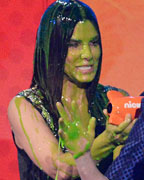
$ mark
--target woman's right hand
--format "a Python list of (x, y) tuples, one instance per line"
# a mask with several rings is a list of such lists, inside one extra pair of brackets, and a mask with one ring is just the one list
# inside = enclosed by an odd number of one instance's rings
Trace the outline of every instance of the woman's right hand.
[[(79, 115), (80, 114), (78, 106), (75, 101), (72, 101), (71, 106), (71, 108), (69, 108), (69, 112), (67, 111), (66, 111), (64, 106), (59, 102), (56, 103), (57, 108), (59, 113), (61, 117), (59, 119), (59, 135), (61, 138), (64, 144), (74, 156), (75, 159), (82, 155), (83, 154), (90, 149), (92, 143), (94, 139), (95, 133), (95, 120), (97, 120), (93, 117), (90, 117), (87, 129), (84, 127)], [(73, 118), (69, 119), (69, 113), (73, 116), (70, 116)]]

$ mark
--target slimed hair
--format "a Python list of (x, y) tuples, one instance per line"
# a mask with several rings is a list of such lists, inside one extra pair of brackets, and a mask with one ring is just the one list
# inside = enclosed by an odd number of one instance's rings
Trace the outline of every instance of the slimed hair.
[[(58, 117), (59, 117), (56, 106), (56, 102), (61, 102), (62, 91), (64, 74), (64, 70), (65, 60), (67, 55), (68, 49), (68, 44), (73, 33), (74, 29), (76, 25), (79, 21), (89, 20), (95, 27), (99, 34), (100, 48), (101, 46), (101, 42), (99, 29), (96, 17), (94, 13), (90, 7), (83, 3), (79, 1), (75, 0), (59, 0), (54, 3), (47, 9), (42, 17), (38, 30), (37, 35), (36, 45), (34, 57), (34, 70), (32, 82), (32, 86), (37, 84), (44, 96), (47, 107), (46, 107), (49, 112), (53, 118), (55, 124), (57, 125)], [(96, 87), (98, 83), (101, 69), (102, 52), (99, 62), (97, 73), (93, 81), (87, 86), (86, 91), (87, 96), (89, 104), (90, 104), (93, 98), (94, 92), (96, 91)]]

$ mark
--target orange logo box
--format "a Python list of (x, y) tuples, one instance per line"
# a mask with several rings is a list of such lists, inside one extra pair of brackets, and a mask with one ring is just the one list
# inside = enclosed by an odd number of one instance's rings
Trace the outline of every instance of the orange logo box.
[(132, 97), (134, 96), (125, 96), (121, 94), (121, 93), (117, 91), (112, 90), (107, 93), (107, 94), (109, 101), (109, 103), (107, 107), (108, 115), (110, 116), (109, 121), (109, 123), (116, 125), (118, 125), (125, 120), (125, 115), (129, 113), (131, 114), (133, 120), (139, 116), (141, 109), (140, 111), (141, 105), (141, 99), (144, 98), (144, 96)]

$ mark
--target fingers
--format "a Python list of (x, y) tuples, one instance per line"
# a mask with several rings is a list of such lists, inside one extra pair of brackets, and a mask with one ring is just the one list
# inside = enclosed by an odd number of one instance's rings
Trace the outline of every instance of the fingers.
[(63, 141), (67, 141), (68, 137), (67, 139), (67, 136), (62, 129), (59, 129), (58, 133), (61, 138)]
[(128, 127), (129, 123), (130, 124), (132, 120), (131, 114), (126, 114), (125, 119), (125, 121), (121, 123), (118, 127), (117, 132), (121, 132)]
[(67, 131), (67, 127), (64, 122), (63, 118), (59, 118), (59, 129), (61, 129), (65, 131), (66, 129)]
[(118, 126), (108, 124), (108, 131), (111, 132), (115, 142), (118, 144), (121, 144), (125, 142), (125, 141), (128, 137), (129, 133), (133, 126), (136, 121), (136, 119), (132, 121), (132, 117), (131, 114), (126, 114), (125, 119), (125, 121), (124, 121)]
[(137, 118), (133, 120), (124, 131), (126, 134), (129, 134), (132, 128), (137, 120)]
[(63, 119), (65, 122), (65, 123), (68, 122), (69, 118), (64, 108), (60, 102), (58, 102), (57, 101), (56, 106), (60, 115)]
[[(103, 109), (103, 112), (106, 117), (107, 120), (109, 119), (109, 117), (107, 109)], [(108, 122), (108, 121), (107, 121), (107, 122)]]
[(96, 122), (96, 118), (93, 117), (91, 118), (90, 119), (88, 127), (88, 134), (93, 137), (95, 136), (95, 132)]
[(107, 109), (103, 109), (103, 112), (106, 117), (108, 114)]
[(125, 119), (125, 121), (129, 122), (128, 121), (130, 122), (132, 119), (132, 118), (131, 114), (126, 114)]
[(63, 98), (62, 99), (63, 105), (59, 102), (56, 103), (57, 108), (60, 115), (64, 120), (65, 121), (80, 121), (80, 115), (79, 108), (75, 101), (74, 100), (70, 103), (71, 102), (67, 102), (67, 100)]
[(132, 120), (131, 115), (132, 114), (127, 114), (125, 118), (125, 121), (124, 121), (119, 125), (118, 126), (114, 125), (108, 123), (107, 126), (107, 130), (113, 133), (114, 134), (118, 134), (125, 130), (131, 123)]
[(65, 141), (67, 140), (67, 136), (65, 132), (63, 131), (66, 131), (67, 127), (64, 122), (63, 118), (59, 118), (59, 129), (58, 133), (62, 140)]
[(70, 102), (62, 96), (62, 98), (61, 99), (64, 106), (64, 108), (69, 118), (70, 121), (72, 118), (72, 113), (71, 106), (71, 102)]
[(139, 118), (137, 118), (133, 120), (131, 124), (132, 124), (132, 128), (133, 127), (135, 123), (138, 119)]

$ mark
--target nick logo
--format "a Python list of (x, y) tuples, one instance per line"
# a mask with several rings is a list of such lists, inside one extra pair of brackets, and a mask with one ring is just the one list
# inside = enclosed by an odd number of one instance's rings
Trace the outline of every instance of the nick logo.
[(141, 108), (141, 99), (144, 98), (144, 96), (133, 97), (131, 96), (125, 96), (120, 92), (112, 90), (110, 92), (109, 90), (107, 94), (109, 101), (107, 108), (108, 113), (109, 117), (109, 123), (116, 125), (118, 125), (124, 121), (125, 119), (126, 114), (131, 114), (133, 120), (138, 117), (141, 111), (140, 106)]
[(141, 107), (141, 103), (132, 103), (130, 100), (129, 102), (124, 104), (124, 108), (140, 108)]

